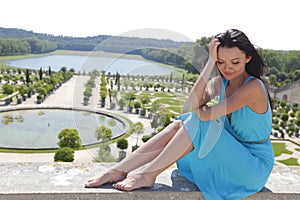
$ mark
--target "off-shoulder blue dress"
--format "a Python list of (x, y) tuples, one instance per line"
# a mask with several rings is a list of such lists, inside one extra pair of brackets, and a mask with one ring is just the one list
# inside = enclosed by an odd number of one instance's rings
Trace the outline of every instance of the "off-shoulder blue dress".
[[(194, 147), (192, 151), (177, 162), (177, 166), (182, 175), (192, 182), (196, 184), (201, 191), (205, 199), (209, 200), (226, 199), (240, 199), (260, 191), (266, 183), (274, 165), (274, 155), (272, 145), (270, 140), (268, 140), (272, 130), (272, 114), (269, 102), (268, 109), (264, 114), (259, 114), (253, 111), (250, 107), (246, 106), (232, 113), (230, 122), (227, 116), (222, 117), (216, 120), (206, 121), (201, 121), (195, 113), (191, 112), (180, 115), (176, 120), (182, 120), (185, 128), (189, 135), (193, 143)], [(228, 81), (224, 78), (222, 88), (220, 93), (219, 102), (225, 99), (225, 91)], [(249, 76), (244, 84), (255, 77)]]

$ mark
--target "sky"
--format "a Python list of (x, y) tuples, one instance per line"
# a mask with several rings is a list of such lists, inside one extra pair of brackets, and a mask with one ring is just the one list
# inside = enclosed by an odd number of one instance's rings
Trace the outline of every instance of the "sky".
[(0, 19), (0, 27), (9, 28), (17, 28), (35, 32), (66, 36), (81, 37), (103, 35), (124, 36), (153, 37), (161, 39), (170, 39), (180, 41), (195, 41), (200, 38), (213, 36), (226, 30), (231, 28), (235, 28), (243, 31), (254, 45), (265, 49), (284, 50), (300, 50), (300, 31), (299, 24), (300, 14), (297, 0), (201, 0), (25, 0), (7, 0), (1, 2)]

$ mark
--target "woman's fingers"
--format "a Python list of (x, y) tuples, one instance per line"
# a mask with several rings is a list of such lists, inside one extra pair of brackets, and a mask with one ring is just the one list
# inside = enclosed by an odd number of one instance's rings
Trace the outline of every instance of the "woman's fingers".
[(217, 60), (217, 49), (220, 44), (220, 42), (217, 38), (213, 38), (209, 44), (209, 54), (210, 56), (213, 60), (215, 63)]

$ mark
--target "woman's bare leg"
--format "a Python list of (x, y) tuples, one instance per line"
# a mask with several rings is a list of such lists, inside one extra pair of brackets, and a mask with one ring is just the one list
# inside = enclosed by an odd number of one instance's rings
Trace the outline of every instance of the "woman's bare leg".
[(187, 133), (183, 127), (181, 127), (174, 137), (170, 141), (157, 157), (144, 168), (141, 173), (134, 174), (129, 176), (124, 180), (113, 185), (115, 188), (128, 191), (144, 187), (152, 187), (158, 174), (160, 173), (188, 153), (193, 150), (193, 145)]
[(129, 172), (152, 161), (164, 148), (174, 136), (179, 129), (182, 125), (182, 121), (175, 121), (168, 126), (162, 131), (149, 140), (149, 141), (140, 147), (130, 155), (123, 160), (122, 161), (98, 176), (90, 179), (85, 185), (87, 187), (97, 187), (102, 185), (108, 182), (116, 182), (122, 180), (126, 177)]

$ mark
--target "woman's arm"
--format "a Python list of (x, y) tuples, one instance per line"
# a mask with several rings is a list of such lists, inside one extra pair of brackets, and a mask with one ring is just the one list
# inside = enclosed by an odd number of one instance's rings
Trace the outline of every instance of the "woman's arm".
[(204, 105), (211, 99), (211, 95), (208, 90), (206, 90), (210, 76), (214, 68), (215, 64), (217, 60), (217, 48), (220, 43), (218, 39), (214, 39), (210, 42), (209, 47), (209, 58), (207, 63), (193, 87), (185, 103), (184, 107), (190, 106), (192, 109), (196, 109)]
[(253, 79), (246, 84), (241, 87), (234, 93), (223, 101), (213, 106), (209, 107), (204, 106), (193, 110), (197, 115), (200, 119), (204, 121), (216, 119), (220, 117), (231, 113), (245, 106), (249, 106), (253, 111), (259, 113), (263, 113), (267, 110), (268, 104), (268, 100), (261, 82), (257, 79)]

